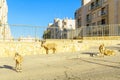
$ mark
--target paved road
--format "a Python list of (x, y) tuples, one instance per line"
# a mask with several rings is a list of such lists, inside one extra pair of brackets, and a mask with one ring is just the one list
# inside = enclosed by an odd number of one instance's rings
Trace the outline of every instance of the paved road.
[(0, 58), (0, 80), (120, 80), (120, 58), (119, 51), (116, 56), (102, 57), (91, 57), (87, 54), (82, 54), (78, 52), (79, 53), (64, 53), (43, 55), (39, 55), (27, 56), (24, 57), (23, 68), (23, 72), (19, 73), (17, 73), (14, 69), (15, 62), (14, 62), (13, 58)]

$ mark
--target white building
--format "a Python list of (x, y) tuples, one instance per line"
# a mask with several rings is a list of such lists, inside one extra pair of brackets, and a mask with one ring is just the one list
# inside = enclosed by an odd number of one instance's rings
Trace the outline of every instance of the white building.
[(72, 33), (71, 33), (74, 29), (75, 31), (75, 20), (66, 18), (62, 20), (63, 19), (55, 18), (54, 21), (54, 23), (49, 23), (47, 30), (50, 30), (51, 34), (50, 32), (51, 36), (51, 38), (54, 39), (59, 39), (63, 38), (61, 39), (66, 38), (64, 39), (68, 38), (66, 39), (71, 38), (74, 36), (70, 36), (74, 34)]
[(7, 17), (8, 13), (8, 8), (6, 0), (0, 0), (0, 39), (10, 39), (11, 37), (11, 33), (10, 29), (8, 25), (8, 15)]
[(91, 1), (92, 0), (82, 0), (82, 5), (85, 5)]
[(64, 20), (63, 18), (62, 24), (64, 25), (62, 25), (64, 29), (71, 30), (75, 30), (75, 20), (66, 18)]

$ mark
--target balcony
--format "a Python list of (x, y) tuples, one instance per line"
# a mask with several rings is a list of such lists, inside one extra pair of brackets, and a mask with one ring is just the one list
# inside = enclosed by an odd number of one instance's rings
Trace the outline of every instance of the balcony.
[(91, 21), (91, 19), (87, 19), (87, 23), (90, 23)]
[(96, 2), (96, 7), (100, 7), (102, 4), (101, 0), (96, 0), (95, 4)]
[(107, 15), (107, 8), (105, 7), (104, 6), (101, 10), (101, 16), (103, 16)]
[(96, 3), (96, 7), (100, 7), (101, 5), (101, 3)]
[(102, 4), (101, 0), (97, 0), (94, 2), (92, 2), (90, 6), (91, 6), (91, 10), (95, 9), (101, 6), (102, 6)]
[(87, 24), (88, 23), (90, 23), (92, 19), (90, 14), (89, 13), (86, 17)]
[(95, 3), (93, 1), (91, 4), (91, 10), (95, 8)]
[(106, 13), (108, 12), (105, 11), (101, 12), (101, 14), (102, 16), (108, 14)]

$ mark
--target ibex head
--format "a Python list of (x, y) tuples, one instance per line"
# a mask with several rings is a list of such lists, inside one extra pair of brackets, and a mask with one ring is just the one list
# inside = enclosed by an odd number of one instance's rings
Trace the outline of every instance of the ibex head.
[(41, 47), (43, 47), (43, 46), (46, 41), (47, 40), (42, 40), (41, 43)]

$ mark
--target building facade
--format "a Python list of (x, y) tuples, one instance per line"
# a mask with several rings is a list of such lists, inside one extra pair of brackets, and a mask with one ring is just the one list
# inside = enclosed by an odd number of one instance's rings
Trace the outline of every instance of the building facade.
[[(120, 6), (120, 0), (82, 0), (82, 5), (80, 9), (79, 7), (78, 11), (77, 9), (75, 13), (76, 27), (77, 28), (84, 27), (82, 26), (86, 27), (86, 30), (88, 26), (94, 26), (103, 25), (107, 25), (120, 24), (120, 16), (119, 12), (120, 14), (120, 8), (119, 10)], [(110, 28), (108, 32), (112, 34), (112, 32), (116, 32), (112, 30), (113, 31), (110, 31)], [(115, 28), (114, 30), (116, 30)]]
[(66, 18), (65, 19), (61, 19), (58, 18), (54, 19), (54, 23), (51, 23), (49, 24), (46, 32), (49, 32), (50, 35), (46, 35), (50, 37), (48, 38), (55, 39), (68, 39), (73, 37), (74, 35), (73, 36), (73, 32), (75, 29), (75, 20)]
[(7, 39), (11, 38), (11, 33), (10, 29), (8, 25), (8, 8), (6, 0), (0, 0), (0, 39)]

